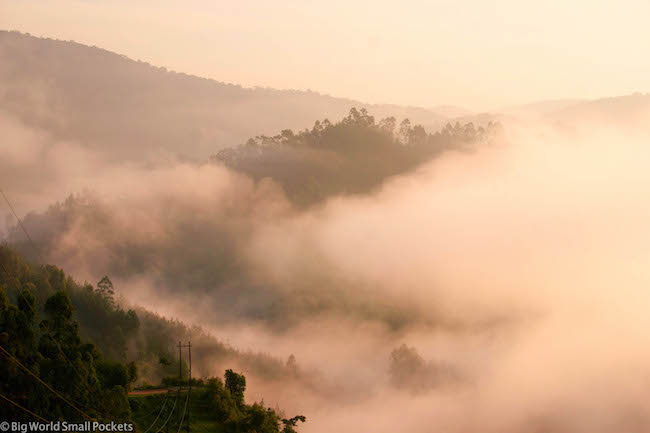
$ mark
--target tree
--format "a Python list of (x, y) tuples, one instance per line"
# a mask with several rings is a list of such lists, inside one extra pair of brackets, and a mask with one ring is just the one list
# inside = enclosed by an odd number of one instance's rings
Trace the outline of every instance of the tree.
[(135, 362), (133, 361), (132, 361), (127, 364), (128, 373), (129, 383), (133, 383), (138, 380), (139, 375), (137, 366)]
[(207, 381), (205, 390), (201, 397), (204, 404), (209, 407), (215, 419), (223, 425), (222, 431), (229, 433), (296, 433), (295, 428), (298, 422), (305, 422), (306, 418), (302, 414), (289, 419), (282, 419), (275, 410), (265, 407), (263, 401), (247, 405), (243, 401), (243, 393), (245, 389), (245, 377), (230, 370), (226, 370), (225, 375), (226, 384), (219, 378), (211, 378)]
[(302, 422), (303, 424), (306, 420), (306, 416), (299, 415), (289, 419), (282, 419), (281, 421), (284, 426), (283, 430), (282, 428), (282, 433), (296, 433), (296, 431), (294, 427), (296, 427), (298, 421)]
[(391, 116), (387, 118), (383, 119), (379, 122), (379, 127), (381, 131), (391, 136), (392, 137), (393, 136), (396, 125), (396, 118)]
[(459, 378), (457, 371), (451, 366), (443, 362), (437, 362), (427, 361), (417, 352), (415, 348), (402, 344), (401, 346), (393, 350), (390, 355), (390, 367), (389, 371), (391, 383), (395, 388), (404, 390), (416, 394), (426, 392), (431, 389), (447, 383), (457, 381)]
[(203, 395), (205, 402), (214, 414), (216, 418), (216, 420), (223, 423), (229, 419), (236, 418), (239, 410), (233, 399), (231, 394), (225, 387), (222, 380), (219, 378), (210, 378), (207, 382), (205, 392)]
[[(122, 386), (109, 387), (108, 380), (99, 380), (96, 368), (102, 369), (104, 362), (100, 353), (93, 344), (82, 342), (79, 333), (79, 323), (72, 319), (74, 310), (68, 290), (74, 287), (84, 290), (56, 268), (45, 266), (34, 271), (26, 266), (21, 273), (14, 270), (22, 266), (21, 258), (0, 245), (0, 259), (5, 267), (20, 275), (20, 280), (0, 274), (0, 344), (11, 356), (0, 356), (0, 393), (24, 405), (45, 418), (77, 421), (82, 419), (81, 415), (61, 399), (53, 398), (51, 393), (18, 366), (18, 362), (37, 375), (42, 380), (62, 395), (73, 400), (91, 416), (101, 419), (130, 420), (125, 390)], [(2, 405), (2, 416), (17, 420), (26, 420), (32, 418), (20, 410)], [(126, 373), (128, 385), (128, 371), (125, 365), (116, 363), (108, 369), (116, 377), (111, 380), (116, 383), (125, 382), (119, 377), (121, 369)], [(4, 292), (9, 282), (16, 295), (16, 306), (11, 302)], [(34, 312), (40, 309), (39, 305), (43, 306), (42, 325)], [(45, 294), (52, 291), (54, 287), (61, 288), (46, 299)], [(100, 412), (96, 409), (100, 407), (108, 410)], [(47, 275), (54, 277), (48, 280)], [(13, 256), (13, 260), (5, 259)]]
[(108, 276), (104, 276), (97, 284), (99, 291), (109, 300), (111, 304), (114, 304), (114, 287), (112, 282)]
[(403, 144), (408, 144), (409, 142), (410, 135), (411, 129), (411, 124), (409, 119), (405, 119), (400, 123), (400, 127), (398, 133), (398, 137), (399, 141)]
[(246, 381), (245, 376), (234, 372), (229, 368), (225, 373), (225, 386), (229, 391), (233, 399), (239, 407), (244, 405), (244, 392), (246, 388)]
[(130, 381), (129, 367), (121, 363), (104, 360), (96, 363), (97, 374), (102, 384), (106, 387), (110, 389), (116, 386), (121, 386), (126, 389)]
[(36, 302), (34, 296), (32, 295), (33, 291), (33, 284), (29, 283), (25, 285), (25, 290), (22, 291), (20, 296), (18, 299), (18, 308), (31, 320), (34, 316), (35, 304)]
[[(80, 344), (80, 339), (78, 335), (78, 323), (72, 319), (73, 307), (67, 291), (60, 290), (46, 300), (44, 308), (47, 319), (42, 322), (58, 341), (63, 341), (66, 346), (75, 346)], [(52, 343), (49, 334), (41, 336), (41, 348), (49, 347), (52, 351)]]

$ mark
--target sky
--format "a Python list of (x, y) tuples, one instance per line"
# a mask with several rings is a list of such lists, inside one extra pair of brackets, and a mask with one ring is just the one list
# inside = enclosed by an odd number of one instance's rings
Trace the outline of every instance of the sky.
[(356, 1), (333, 0), (328, 2), (307, 0), (272, 1), (144, 0), (0, 0), (0, 28), (97, 46), (170, 69), (246, 86), (265, 86), (283, 89), (306, 89), (372, 103), (391, 103), (429, 107), (449, 103), (475, 110), (488, 110), (540, 100), (566, 98), (594, 98), (650, 91), (650, 56), (644, 55), (650, 38), (650, 3), (646, 0), (603, 1), (599, 0), (547, 1), (498, 0)]

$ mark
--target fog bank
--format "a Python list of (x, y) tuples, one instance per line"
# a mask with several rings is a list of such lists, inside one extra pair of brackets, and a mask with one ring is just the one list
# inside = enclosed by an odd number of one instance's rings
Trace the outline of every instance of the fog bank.
[[(650, 252), (650, 190), (648, 113), (643, 112), (637, 124), (576, 121), (562, 126), (512, 122), (500, 142), (470, 154), (448, 154), (406, 175), (389, 179), (380, 190), (368, 195), (336, 197), (307, 211), (295, 209), (271, 179), (256, 183), (221, 166), (178, 163), (145, 170), (125, 167), (108, 181), (87, 179), (92, 190), (43, 214), (31, 214), (24, 221), (44, 247), (48, 259), (90, 282), (108, 273), (125, 299), (197, 324), (239, 347), (265, 351), (284, 359), (294, 353), (300, 368), (313, 372), (322, 385), (309, 388), (295, 384), (279, 387), (252, 376), (248, 395), (308, 416), (302, 431), (447, 432), (641, 432), (650, 429), (650, 334), (647, 257)], [(420, 373), (425, 389), (410, 387), (412, 370)], [(404, 343), (415, 351), (403, 351), (403, 364), (390, 354)], [(28, 157), (12, 148), (15, 161)]]

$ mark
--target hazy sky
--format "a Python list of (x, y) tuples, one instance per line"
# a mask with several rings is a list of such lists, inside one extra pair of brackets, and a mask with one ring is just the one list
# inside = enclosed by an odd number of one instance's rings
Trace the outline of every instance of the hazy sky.
[(249, 86), (306, 89), (373, 102), (383, 102), (429, 106), (453, 103), (477, 110), (552, 98), (612, 96), (637, 91), (650, 92), (650, 56), (646, 55), (650, 37), (650, 0), (556, 0), (536, 1), (510, 0), (349, 1), (341, 0), (319, 1), (305, 0), (277, 1), (137, 0), (0, 0), (0, 28), (95, 45), (176, 70)]

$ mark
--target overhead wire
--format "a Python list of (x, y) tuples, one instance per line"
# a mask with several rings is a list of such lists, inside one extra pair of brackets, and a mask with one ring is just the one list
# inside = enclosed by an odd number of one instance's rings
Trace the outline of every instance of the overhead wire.
[(169, 399), (169, 392), (165, 397), (163, 404), (158, 414), (152, 423), (144, 432), (144, 433), (148, 433), (149, 431), (158, 420), (164, 409)]
[(181, 427), (182, 429), (184, 419), (187, 412), (188, 404), (190, 395), (189, 392), (187, 394), (184, 411), (180, 421), (177, 433), (180, 433)]
[[(20, 293), (23, 298), (38, 320), (41, 326), (46, 332), (50, 338), (55, 344), (61, 354), (71, 367), (77, 376), (81, 379), (81, 383), (91, 395), (94, 393), (88, 386), (86, 381), (76, 368), (72, 362), (65, 353), (60, 345), (52, 335), (48, 327), (42, 321), (38, 313), (26, 298), (23, 291), (21, 289)], [(2, 189), (0, 187), (0, 195), (2, 195), (4, 199), (32, 247), (44, 265), (47, 264), (40, 252), (33, 239), (29, 234), (10, 201)], [(110, 413), (99, 399), (98, 402), (102, 408), (105, 415), (109, 415)], [(12, 276), (7, 270), (4, 265), (0, 262), (5, 273), (10, 277)], [(27, 292), (31, 294), (35, 298), (34, 294), (26, 287)]]
[(1, 398), (7, 401), (13, 405), (42, 421), (48, 423), (51, 422), (47, 420), (26, 408), (15, 402), (4, 395), (0, 393), (0, 398)]
[[(82, 383), (85, 383), (83, 379), (67, 356), (66, 356), (61, 347), (51, 334), (49, 330), (40, 318), (37, 311), (34, 308), (31, 303), (26, 297), (23, 290), (18, 290), (23, 299), (37, 319), (50, 338), (58, 347), (60, 352), (73, 369), (82, 380)], [(0, 262), (0, 266), (7, 276), (11, 278), (12, 275), (6, 268), (2, 262)], [(86, 407), (88, 409), (96, 410), (80, 403), (76, 402), (77, 405)], [(94, 393), (86, 386), (86, 389), (92, 394)], [(28, 289), (26, 289), (28, 293), (35, 297)], [(104, 410), (106, 414), (110, 413), (105, 409)], [(79, 388), (76, 385), (75, 388)], [(101, 401), (99, 401), (99, 402), (101, 406)]]
[(45, 382), (41, 378), (26, 367), (0, 344), (0, 350), (7, 356), (43, 385), (58, 397), (81, 414), (90, 420), (97, 421), (96, 419), (88, 415), (69, 401)]
[(158, 429), (156, 433), (160, 433), (165, 426), (166, 426), (170, 419), (175, 409), (178, 399), (180, 395), (180, 391), (181, 390), (177, 391), (177, 395), (174, 401), (174, 404), (164, 424)]

